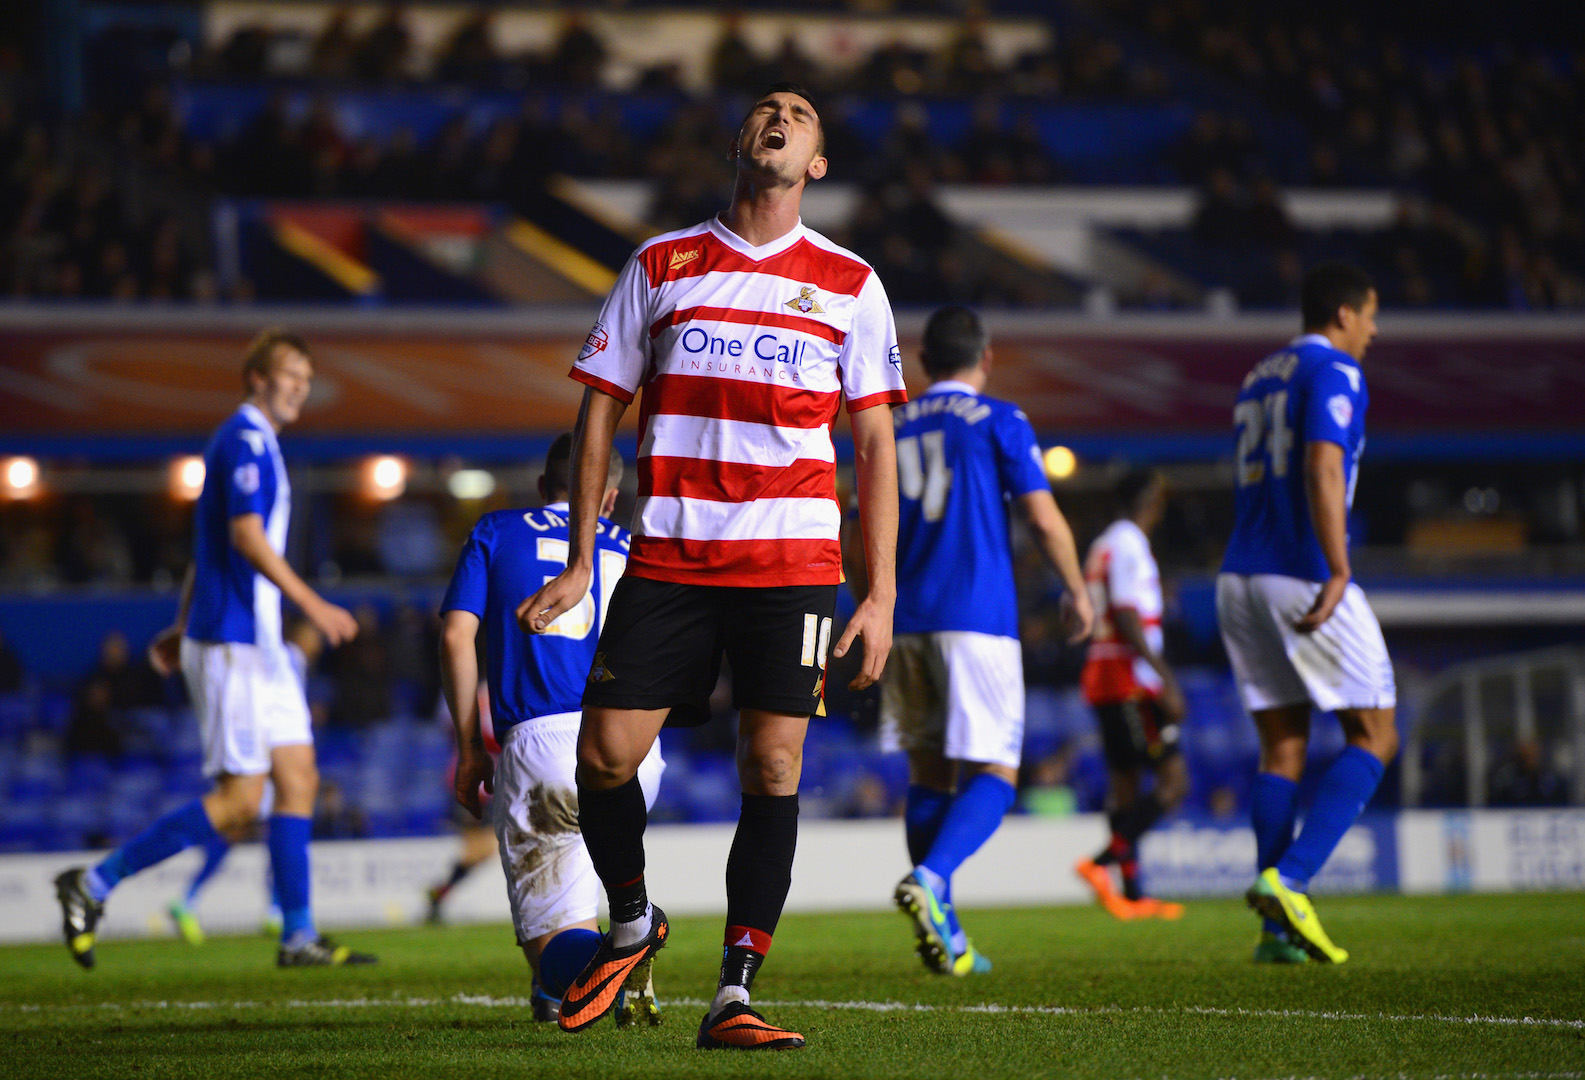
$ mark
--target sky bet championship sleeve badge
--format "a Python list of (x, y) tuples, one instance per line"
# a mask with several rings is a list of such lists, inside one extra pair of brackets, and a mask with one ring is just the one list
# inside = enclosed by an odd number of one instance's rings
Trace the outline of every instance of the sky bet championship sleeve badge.
[(805, 286), (800, 288), (800, 293), (798, 297), (785, 302), (787, 306), (805, 314), (823, 314), (825, 309), (815, 300), (813, 295), (816, 290), (812, 287)]
[(603, 324), (597, 322), (593, 326), (579, 355), (578, 359), (583, 360), (605, 350), (608, 344), (608, 333)]

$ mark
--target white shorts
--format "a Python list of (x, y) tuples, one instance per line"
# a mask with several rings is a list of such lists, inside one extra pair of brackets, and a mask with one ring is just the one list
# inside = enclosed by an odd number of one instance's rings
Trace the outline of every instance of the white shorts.
[[(520, 946), (547, 933), (596, 917), (602, 889), (579, 831), (575, 775), (577, 735), (582, 714), (571, 712), (542, 717), (518, 724), (508, 731), (496, 765), (492, 814), (515, 928)], [(658, 739), (637, 770), (647, 807), (654, 804), (664, 766)]]
[(310, 715), (304, 693), (285, 650), (274, 650), (243, 643), (212, 643), (183, 638), (180, 645), (181, 668), (200, 727), (205, 776), (268, 774), (271, 770), (271, 751), (277, 746), (313, 743)]
[(1243, 703), (1251, 712), (1309, 702), (1320, 711), (1355, 708), (1390, 708), (1395, 706), (1395, 678), (1381, 630), (1362, 590), (1351, 581), (1331, 617), (1314, 633), (1300, 633), (1293, 624), (1310, 608), (1322, 584), (1282, 575), (1239, 575), (1223, 573), (1216, 580), (1216, 606), (1221, 633)]
[(881, 747), (887, 751), (934, 751), (951, 760), (1001, 764), (1016, 769), (1020, 764), (1024, 730), (1025, 698), (1020, 645), (1018, 639), (973, 632), (949, 631), (924, 634), (896, 635), (883, 678), (881, 704)]

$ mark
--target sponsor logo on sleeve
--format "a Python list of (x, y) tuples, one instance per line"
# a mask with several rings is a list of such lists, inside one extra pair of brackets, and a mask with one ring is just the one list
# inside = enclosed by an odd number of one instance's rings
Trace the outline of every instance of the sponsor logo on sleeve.
[(578, 357), (579, 362), (588, 359), (605, 350), (609, 342), (608, 332), (602, 323), (597, 322), (591, 330)]
[(1353, 404), (1350, 398), (1344, 394), (1338, 394), (1331, 397), (1327, 403), (1327, 409), (1334, 422), (1341, 428), (1348, 428), (1353, 415)]
[(786, 301), (784, 305), (804, 314), (824, 314), (824, 309), (814, 297), (815, 287), (802, 286), (798, 297)]
[(239, 466), (234, 472), (234, 483), (239, 492), (245, 495), (250, 495), (258, 491), (260, 484), (260, 473), (257, 463), (249, 463)]
[(900, 354), (900, 347), (894, 343), (889, 349), (887, 359), (891, 365), (899, 370), (901, 361)]

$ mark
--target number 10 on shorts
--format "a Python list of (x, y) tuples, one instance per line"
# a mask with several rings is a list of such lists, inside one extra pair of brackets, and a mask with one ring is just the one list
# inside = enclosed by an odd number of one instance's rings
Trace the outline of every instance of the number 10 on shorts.
[(814, 614), (805, 614), (801, 664), (806, 667), (817, 666), (822, 670), (826, 669), (827, 653), (832, 625), (831, 617), (821, 618)]

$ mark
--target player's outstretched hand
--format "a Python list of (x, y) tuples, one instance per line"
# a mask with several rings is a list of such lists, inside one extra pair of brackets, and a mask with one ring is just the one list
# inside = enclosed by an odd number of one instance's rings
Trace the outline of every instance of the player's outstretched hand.
[(460, 751), (454, 778), (454, 795), (459, 804), (477, 820), (482, 820), (483, 807), (480, 792), (481, 784), (485, 792), (493, 794), (493, 782), (494, 764), (489, 754), (481, 748), (468, 747)]
[(317, 603), (304, 607), (304, 614), (324, 636), (328, 645), (335, 647), (355, 639), (358, 632), (358, 624), (356, 618), (346, 609), (321, 599)]
[(174, 625), (162, 631), (153, 639), (148, 647), (148, 660), (154, 671), (162, 677), (167, 677), (177, 672), (180, 667), (180, 642), (182, 635), (182, 628)]
[(1167, 721), (1171, 723), (1179, 723), (1185, 718), (1187, 710), (1186, 701), (1181, 688), (1174, 677), (1164, 681), (1162, 691), (1158, 700)]
[(1295, 624), (1295, 628), (1302, 633), (1311, 633), (1320, 628), (1330, 617), (1342, 599), (1351, 578), (1344, 576), (1331, 576), (1323, 585), (1311, 607)]
[(1093, 604), (1087, 591), (1065, 593), (1061, 607), (1061, 622), (1069, 644), (1076, 644), (1089, 638), (1094, 628), (1094, 613)]
[(591, 571), (569, 566), (517, 607), (516, 612), (518, 624), (525, 633), (543, 634), (555, 619), (578, 604), (589, 589)]
[(856, 638), (863, 637), (863, 661), (860, 671), (849, 683), (849, 689), (856, 692), (872, 686), (881, 678), (892, 643), (893, 608), (890, 603), (876, 603), (873, 595), (866, 598), (859, 606), (833, 650), (833, 656), (840, 658), (847, 654)]

